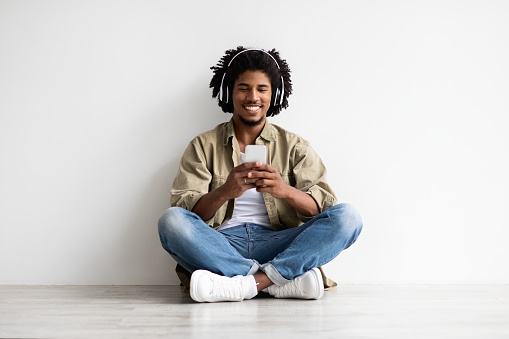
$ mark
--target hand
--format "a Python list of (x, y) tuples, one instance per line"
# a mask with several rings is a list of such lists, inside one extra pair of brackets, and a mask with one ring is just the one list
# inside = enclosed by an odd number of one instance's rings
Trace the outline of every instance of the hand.
[(255, 185), (258, 192), (269, 193), (275, 198), (280, 199), (287, 199), (290, 194), (291, 187), (283, 181), (280, 174), (277, 170), (272, 167), (268, 165), (261, 165), (247, 172), (247, 182), (255, 181)]
[(255, 180), (249, 180), (248, 173), (254, 169), (258, 169), (263, 164), (259, 162), (252, 162), (244, 163), (232, 169), (225, 183), (221, 186), (221, 190), (227, 200), (240, 197), (246, 190), (257, 187), (256, 185), (248, 182), (252, 182)]

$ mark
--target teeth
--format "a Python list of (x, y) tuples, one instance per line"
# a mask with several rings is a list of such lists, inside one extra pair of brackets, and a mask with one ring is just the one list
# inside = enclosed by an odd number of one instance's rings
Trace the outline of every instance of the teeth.
[(245, 107), (246, 109), (251, 111), (255, 111), (259, 109), (260, 107), (258, 106), (254, 107), (248, 106), (250, 107), (246, 106)]

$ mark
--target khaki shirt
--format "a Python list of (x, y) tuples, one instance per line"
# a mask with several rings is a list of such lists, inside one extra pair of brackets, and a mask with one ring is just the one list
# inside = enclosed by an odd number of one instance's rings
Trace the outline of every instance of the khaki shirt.
[[(234, 131), (233, 120), (217, 126), (212, 130), (203, 133), (194, 138), (189, 144), (181, 160), (179, 168), (171, 190), (171, 205), (181, 207), (191, 211), (202, 196), (224, 184), (233, 168), (241, 164), (240, 149)], [(316, 202), (321, 212), (336, 204), (337, 199), (326, 180), (326, 168), (319, 157), (306, 140), (295, 134), (287, 131), (280, 127), (266, 122), (261, 134), (256, 140), (256, 144), (265, 145), (267, 149), (267, 164), (278, 170), (284, 182), (310, 195)], [(300, 225), (312, 218), (301, 215), (283, 199), (276, 199), (268, 193), (262, 193), (270, 221), (274, 230), (280, 230)], [(216, 229), (226, 222), (231, 219), (235, 205), (237, 199), (231, 199), (220, 207), (212, 218), (206, 221), (210, 226)]]
[[(182, 157), (179, 168), (171, 190), (171, 206), (177, 206), (191, 211), (202, 196), (224, 184), (232, 169), (241, 164), (240, 148), (234, 132), (233, 119), (228, 122), (218, 125), (212, 130), (203, 133), (194, 138), (189, 144)], [(322, 161), (306, 140), (295, 134), (287, 131), (280, 127), (266, 122), (261, 134), (256, 140), (256, 144), (265, 145), (267, 149), (267, 164), (278, 170), (284, 182), (310, 195), (316, 202), (321, 212), (336, 204), (337, 200), (335, 195), (326, 180), (326, 169)], [(294, 208), (282, 199), (276, 199), (265, 192), (263, 196), (270, 220), (274, 230), (280, 230), (300, 225), (312, 218), (299, 215)], [(237, 199), (232, 199), (219, 208), (211, 219), (205, 222), (217, 230), (221, 225), (231, 219), (235, 205)], [(177, 273), (185, 290), (189, 291), (190, 273), (177, 264)], [(325, 289), (332, 289), (336, 287), (337, 283), (326, 277), (321, 266), (320, 268)]]

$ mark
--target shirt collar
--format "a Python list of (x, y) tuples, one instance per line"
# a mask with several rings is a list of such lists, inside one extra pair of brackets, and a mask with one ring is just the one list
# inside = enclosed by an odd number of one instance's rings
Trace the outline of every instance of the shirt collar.
[[(265, 125), (261, 132), (260, 137), (270, 142), (275, 141), (277, 140), (276, 133), (272, 125), (266, 119)], [(228, 144), (230, 138), (234, 137), (235, 135), (233, 120), (233, 117), (226, 125), (225, 136), (223, 141), (224, 145)]]

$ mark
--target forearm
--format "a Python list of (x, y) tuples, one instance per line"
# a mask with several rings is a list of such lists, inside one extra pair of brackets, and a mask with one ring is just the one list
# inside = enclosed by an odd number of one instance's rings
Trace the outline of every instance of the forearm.
[(288, 186), (288, 190), (287, 197), (283, 198), (300, 214), (304, 216), (309, 217), (315, 216), (319, 214), (319, 208), (316, 202), (310, 195), (295, 188), (291, 186)]
[(221, 186), (220, 187), (202, 196), (195, 205), (191, 211), (201, 217), (205, 221), (211, 219), (215, 214), (218, 209), (228, 200), (222, 192)]
[(234, 199), (240, 197), (246, 190), (257, 187), (253, 184), (249, 184), (246, 182), (248, 169), (256, 168), (262, 165), (261, 162), (247, 162), (235, 167), (230, 173), (225, 183), (221, 186), (201, 197), (201, 198), (195, 205), (192, 211), (202, 218), (205, 221), (213, 217), (217, 210), (230, 199)]

